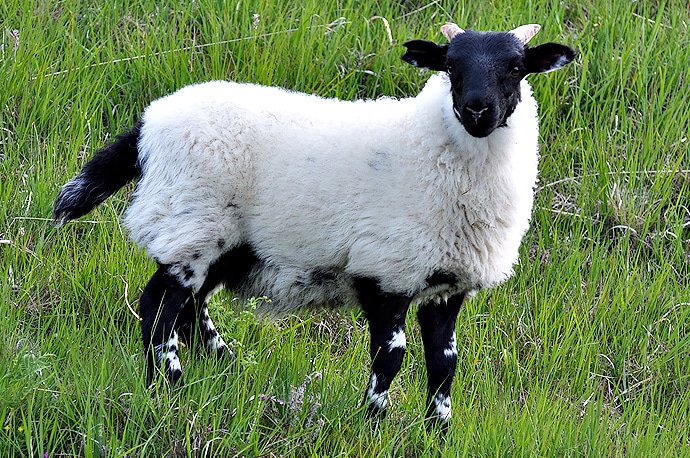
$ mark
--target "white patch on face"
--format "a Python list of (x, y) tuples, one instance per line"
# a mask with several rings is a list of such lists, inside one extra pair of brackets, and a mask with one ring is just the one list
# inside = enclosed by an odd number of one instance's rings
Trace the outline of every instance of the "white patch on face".
[(445, 350), (444, 348), (444, 355), (449, 358), (457, 357), (457, 349), (456, 334), (454, 331), (453, 333), (450, 340), (449, 345)]
[(367, 399), (369, 403), (374, 405), (380, 409), (385, 411), (387, 404), (387, 390), (380, 393), (377, 393), (375, 390), (378, 382), (375, 374), (372, 374), (370, 380), (369, 387), (367, 391)]
[(397, 348), (404, 349), (406, 348), (406, 335), (402, 329), (398, 329), (392, 333), (392, 337), (388, 342), (389, 351), (392, 351)]
[(451, 402), (450, 397), (445, 396), (441, 394), (437, 394), (437, 395), (434, 399), (435, 408), (437, 417), (444, 421), (450, 421), (451, 417)]

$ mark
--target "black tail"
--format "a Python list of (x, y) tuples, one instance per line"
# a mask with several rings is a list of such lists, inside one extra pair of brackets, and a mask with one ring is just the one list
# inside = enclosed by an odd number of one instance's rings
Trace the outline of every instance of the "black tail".
[(87, 163), (76, 177), (66, 183), (60, 191), (54, 203), (53, 216), (60, 225), (86, 214), (132, 180), (139, 176), (141, 172), (138, 162), (138, 143), (141, 126), (140, 122), (129, 131), (118, 135), (113, 143), (105, 146), (96, 152), (93, 158)]

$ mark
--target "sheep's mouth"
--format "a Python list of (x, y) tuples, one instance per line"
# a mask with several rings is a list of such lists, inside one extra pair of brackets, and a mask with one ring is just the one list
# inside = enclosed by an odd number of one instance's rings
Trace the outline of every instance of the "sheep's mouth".
[(469, 135), (478, 138), (483, 138), (489, 136), (496, 128), (495, 124), (486, 120), (485, 121), (484, 117), (477, 119), (470, 115), (463, 116), (460, 110), (453, 104), (453, 111), (456, 118), (463, 126)]

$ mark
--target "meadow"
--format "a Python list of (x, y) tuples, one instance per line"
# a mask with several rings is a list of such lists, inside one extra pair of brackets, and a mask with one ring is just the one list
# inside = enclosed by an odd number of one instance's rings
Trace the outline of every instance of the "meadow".
[[(409, 1), (307, 0), (303, 2), (192, 0), (3, 0), (0, 4), (0, 456), (66, 456), (421, 457), (669, 457), (690, 456), (690, 12), (686, 1), (575, 0)], [(216, 324), (238, 351), (238, 364), (228, 368), (206, 358), (192, 361), (184, 348), (185, 387), (171, 390), (162, 383), (146, 390), (136, 299), (156, 266), (127, 239), (118, 220), (133, 187), (126, 188), (92, 213), (58, 230), (49, 219), (53, 200), (60, 187), (110, 138), (133, 125), (148, 102), (190, 83), (218, 79), (256, 82), (345, 99), (415, 96), (430, 74), (401, 62), (402, 42), (417, 37), (443, 42), (439, 27), (450, 19), (465, 28), (503, 30), (534, 21), (543, 27), (532, 43), (563, 42), (579, 50), (576, 62), (557, 72), (529, 77), (540, 105), (542, 158), (532, 225), (525, 238), (515, 276), (496, 289), (480, 293), (461, 310), (457, 331), (459, 366), (453, 393), (453, 425), (445, 439), (426, 432), (423, 421), (426, 376), (414, 312), (409, 315), (408, 354), (391, 391), (392, 410), (378, 429), (364, 419), (361, 404), (369, 370), (366, 323), (357, 311), (298, 316), (264, 324), (250, 314), (255, 303), (241, 304), (229, 294), (216, 295), (210, 306)]]

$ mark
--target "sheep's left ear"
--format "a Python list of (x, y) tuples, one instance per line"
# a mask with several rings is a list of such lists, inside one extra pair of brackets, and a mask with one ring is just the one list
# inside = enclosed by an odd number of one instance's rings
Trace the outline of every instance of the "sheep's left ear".
[(402, 44), (407, 48), (407, 52), (400, 58), (410, 64), (417, 67), (440, 71), (445, 69), (448, 45), (439, 45), (430, 41), (424, 40), (413, 40)]
[(525, 52), (525, 59), (524, 64), (528, 73), (541, 73), (556, 70), (570, 63), (575, 57), (575, 51), (567, 46), (555, 43), (548, 43), (531, 48), (527, 48)]

